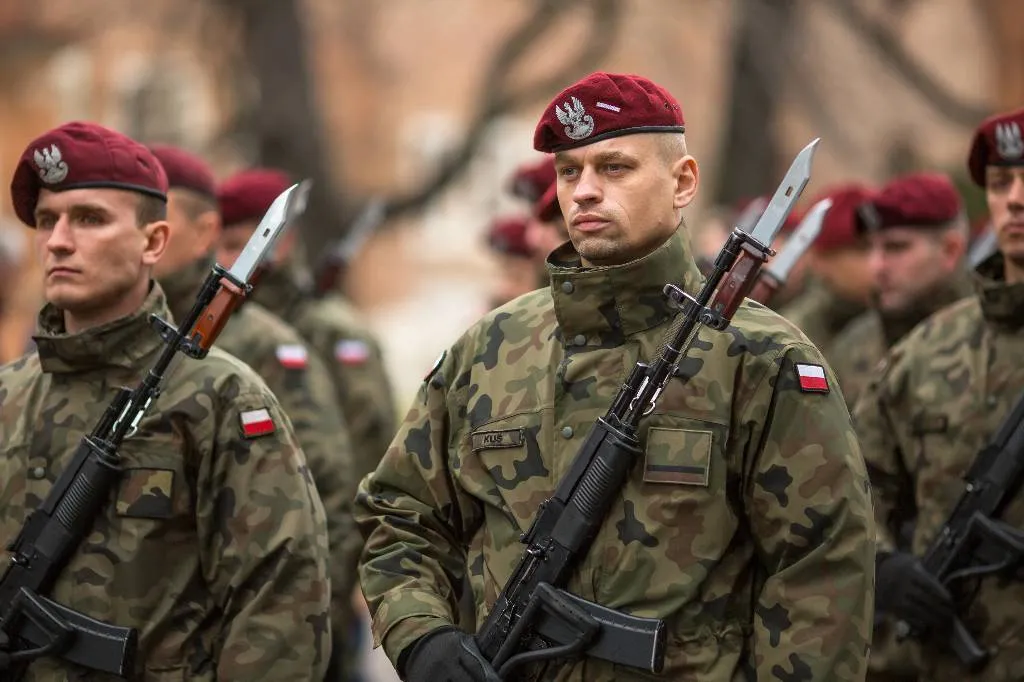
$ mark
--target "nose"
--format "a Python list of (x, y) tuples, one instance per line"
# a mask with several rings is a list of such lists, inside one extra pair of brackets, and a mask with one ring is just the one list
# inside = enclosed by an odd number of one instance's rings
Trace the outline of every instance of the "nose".
[(66, 255), (74, 252), (75, 248), (73, 236), (69, 221), (66, 214), (60, 216), (53, 226), (46, 234), (45, 239), (45, 243), (47, 251), (54, 254)]
[(1017, 174), (1015, 173), (1008, 197), (1009, 205), (1010, 209), (1015, 212), (1024, 212), (1024, 174)]
[(582, 206), (590, 204), (599, 203), (603, 195), (599, 174), (591, 168), (585, 166), (573, 188), (572, 198), (575, 203)]
[(886, 261), (883, 249), (879, 248), (870, 248), (867, 255), (866, 266), (872, 281), (879, 282), (885, 270)]

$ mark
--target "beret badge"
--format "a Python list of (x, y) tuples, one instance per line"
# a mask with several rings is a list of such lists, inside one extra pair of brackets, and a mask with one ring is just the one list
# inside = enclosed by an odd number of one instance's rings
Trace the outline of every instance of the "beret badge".
[(1008, 160), (1019, 159), (1024, 153), (1024, 140), (1022, 140), (1021, 130), (1017, 122), (1013, 121), (1010, 122), (997, 124), (994, 132), (998, 153), (1003, 159)]
[(51, 184), (56, 184), (61, 182), (67, 177), (69, 170), (67, 163), (62, 159), (62, 155), (56, 144), (51, 144), (48, 149), (44, 147), (42, 150), (35, 150), (34, 155), (35, 162), (39, 169), (38, 173), (40, 178), (44, 183)]
[(592, 134), (595, 128), (595, 122), (592, 115), (587, 114), (581, 101), (573, 95), (570, 102), (563, 102), (564, 110), (559, 105), (555, 105), (555, 112), (559, 122), (563, 124), (565, 133), (570, 138), (577, 141), (584, 139)]

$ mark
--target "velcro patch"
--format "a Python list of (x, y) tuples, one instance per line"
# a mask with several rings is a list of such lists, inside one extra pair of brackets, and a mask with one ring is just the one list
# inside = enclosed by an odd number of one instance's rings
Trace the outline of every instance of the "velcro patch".
[(829, 393), (829, 388), (824, 369), (821, 365), (797, 363), (795, 365), (799, 386), (802, 391), (809, 392)]
[(139, 468), (124, 470), (115, 507), (118, 516), (138, 518), (166, 519), (173, 516), (173, 492), (175, 471), (167, 469), (148, 469)]
[(276, 430), (276, 425), (268, 410), (264, 407), (259, 409), (245, 411), (240, 413), (240, 424), (243, 436), (247, 438), (253, 438), (270, 434)]
[(359, 340), (342, 340), (336, 343), (334, 350), (335, 359), (341, 364), (351, 366), (360, 365), (369, 360), (371, 355), (369, 346), (366, 342)]
[(520, 428), (514, 429), (481, 432), (473, 433), (471, 437), (472, 445), (472, 452), (488, 449), (521, 447), (524, 442), (524, 430)]
[(650, 483), (661, 483), (708, 487), (713, 437), (712, 431), (651, 427), (648, 431), (646, 444), (643, 480)]
[(911, 425), (912, 435), (917, 436), (932, 434), (945, 433), (948, 429), (949, 421), (947, 415), (943, 414), (932, 414), (922, 413), (915, 416), (912, 420)]
[(275, 353), (278, 360), (282, 366), (288, 369), (303, 369), (307, 367), (308, 361), (308, 353), (306, 347), (300, 344), (283, 344), (277, 346)]

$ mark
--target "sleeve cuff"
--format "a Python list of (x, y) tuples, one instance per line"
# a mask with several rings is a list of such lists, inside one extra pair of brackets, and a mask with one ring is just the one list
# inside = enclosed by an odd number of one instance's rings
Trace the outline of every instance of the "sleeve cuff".
[(395, 669), (399, 671), (399, 664), (402, 653), (416, 641), (425, 635), (439, 628), (453, 626), (453, 622), (434, 616), (423, 615), (419, 616), (410, 616), (394, 624), (383, 637), (382, 644), (387, 655)]

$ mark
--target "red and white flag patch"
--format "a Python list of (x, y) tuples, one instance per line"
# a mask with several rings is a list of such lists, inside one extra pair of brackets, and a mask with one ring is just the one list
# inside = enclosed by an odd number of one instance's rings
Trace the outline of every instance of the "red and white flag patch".
[(276, 347), (276, 356), (282, 366), (288, 369), (302, 369), (306, 368), (308, 360), (307, 350), (302, 344), (283, 344)]
[(338, 342), (335, 346), (334, 352), (336, 360), (343, 365), (359, 365), (364, 363), (370, 359), (370, 348), (366, 342), (359, 340), (343, 340)]
[(829, 388), (824, 369), (821, 365), (797, 363), (795, 366), (798, 378), (798, 382), (802, 391), (813, 392), (829, 393)]
[(263, 408), (242, 412), (240, 415), (241, 426), (243, 434), (247, 438), (251, 438), (265, 435), (275, 432), (276, 426), (268, 410)]

